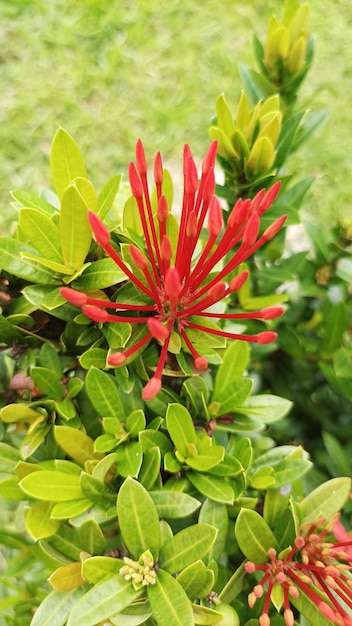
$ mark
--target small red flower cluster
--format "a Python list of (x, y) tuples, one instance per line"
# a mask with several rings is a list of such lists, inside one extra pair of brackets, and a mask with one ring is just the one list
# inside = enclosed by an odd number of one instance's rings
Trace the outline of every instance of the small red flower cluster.
[[(301, 535), (296, 538), (293, 548), (284, 551), (282, 558), (278, 557), (274, 549), (268, 550), (269, 562), (265, 564), (255, 564), (249, 561), (245, 565), (246, 572), (251, 574), (257, 571), (263, 571), (264, 575), (249, 595), (248, 600), (249, 606), (253, 607), (257, 599), (265, 595), (262, 613), (259, 619), (260, 626), (270, 626), (269, 607), (272, 592), (275, 586), (281, 586), (283, 599), (285, 626), (293, 626), (294, 618), (290, 603), (290, 597), (295, 600), (302, 591), (315, 604), (320, 613), (337, 626), (352, 626), (352, 578), (350, 574), (352, 567), (352, 536), (347, 534), (339, 520), (339, 513), (328, 522), (322, 518), (313, 523), (309, 521), (301, 526)], [(335, 542), (327, 541), (327, 535), (333, 533), (343, 539)]]
[[(150, 304), (136, 305), (96, 299), (87, 294), (63, 287), (60, 293), (70, 302), (80, 307), (88, 317), (97, 322), (115, 322), (144, 323), (148, 327), (145, 336), (133, 345), (108, 357), (108, 364), (119, 367), (130, 356), (154, 338), (162, 344), (159, 360), (154, 375), (143, 389), (143, 397), (146, 401), (156, 395), (161, 387), (161, 378), (172, 332), (177, 331), (185, 348), (193, 357), (196, 369), (202, 371), (208, 367), (206, 358), (200, 355), (187, 334), (187, 328), (232, 339), (238, 339), (264, 344), (274, 341), (277, 335), (269, 330), (254, 335), (238, 334), (207, 326), (206, 320), (210, 318), (225, 319), (274, 319), (283, 313), (283, 307), (269, 307), (256, 312), (216, 313), (209, 310), (214, 304), (240, 289), (248, 277), (248, 272), (242, 271), (226, 283), (225, 279), (265, 243), (274, 237), (284, 223), (286, 216), (280, 217), (260, 235), (259, 230), (261, 216), (271, 205), (279, 192), (280, 184), (276, 183), (266, 192), (264, 188), (252, 199), (238, 200), (230, 212), (224, 228), (221, 205), (214, 194), (215, 186), (214, 166), (217, 148), (216, 141), (211, 144), (203, 160), (201, 177), (199, 182), (195, 161), (187, 144), (184, 148), (183, 166), (184, 180), (184, 192), (177, 244), (174, 250), (167, 232), (169, 209), (162, 189), (164, 172), (160, 152), (156, 156), (154, 162), (154, 178), (157, 201), (156, 214), (154, 215), (148, 187), (146, 158), (142, 144), (139, 140), (136, 147), (136, 162), (129, 165), (129, 179), (132, 192), (137, 204), (145, 242), (145, 251), (131, 244), (129, 251), (134, 264), (144, 278), (139, 278), (124, 261), (112, 245), (109, 231), (96, 214), (90, 211), (88, 217), (95, 239), (141, 293), (150, 300)], [(203, 228), (207, 228), (208, 236), (201, 252), (196, 249)], [(114, 309), (115, 315), (105, 309)], [(136, 310), (143, 315), (135, 316)], [(133, 311), (135, 315), (125, 315)], [(217, 270), (222, 261), (221, 269)]]

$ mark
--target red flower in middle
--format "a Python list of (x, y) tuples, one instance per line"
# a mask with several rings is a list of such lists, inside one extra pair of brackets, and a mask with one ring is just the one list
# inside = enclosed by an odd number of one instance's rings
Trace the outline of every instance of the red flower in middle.
[[(220, 203), (214, 194), (215, 186), (214, 168), (217, 146), (216, 141), (211, 144), (202, 163), (202, 174), (199, 182), (196, 166), (189, 147), (185, 145), (183, 162), (184, 184), (183, 201), (177, 242), (174, 248), (167, 232), (169, 209), (162, 189), (164, 173), (160, 153), (156, 155), (154, 162), (154, 177), (157, 202), (156, 215), (154, 215), (148, 187), (146, 160), (142, 144), (139, 140), (136, 147), (136, 162), (129, 165), (129, 179), (132, 192), (137, 204), (145, 242), (145, 250), (130, 244), (129, 251), (135, 270), (122, 259), (111, 243), (110, 232), (95, 213), (89, 212), (88, 217), (96, 241), (115, 262), (149, 303), (144, 305), (125, 304), (92, 298), (88, 294), (63, 287), (60, 292), (68, 301), (81, 307), (87, 316), (97, 322), (117, 322), (146, 323), (147, 331), (143, 338), (127, 349), (108, 356), (108, 364), (115, 366), (121, 366), (126, 359), (154, 338), (163, 344), (154, 375), (143, 389), (143, 399), (150, 399), (159, 392), (170, 340), (173, 330), (179, 334), (186, 350), (193, 356), (197, 370), (205, 370), (208, 365), (206, 358), (200, 355), (188, 335), (188, 329), (194, 329), (208, 334), (265, 344), (275, 340), (277, 333), (268, 330), (255, 335), (239, 334), (228, 332), (206, 321), (211, 318), (224, 319), (257, 319), (270, 320), (283, 314), (283, 307), (269, 307), (256, 312), (218, 313), (209, 309), (230, 294), (239, 290), (247, 279), (249, 273), (242, 271), (226, 283), (225, 279), (266, 242), (276, 235), (287, 217), (281, 216), (259, 236), (260, 217), (269, 208), (279, 192), (280, 184), (276, 183), (267, 192), (263, 189), (252, 199), (238, 200), (230, 212), (225, 228)], [(207, 229), (208, 235), (201, 251), (197, 247), (203, 227)], [(139, 317), (127, 314), (132, 311), (143, 313)], [(115, 313), (109, 313), (105, 309), (114, 309)]]

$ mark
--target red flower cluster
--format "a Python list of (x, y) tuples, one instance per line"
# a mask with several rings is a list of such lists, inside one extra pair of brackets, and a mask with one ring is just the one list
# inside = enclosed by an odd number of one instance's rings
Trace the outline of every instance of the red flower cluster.
[[(112, 245), (109, 231), (96, 214), (89, 211), (89, 221), (96, 240), (141, 293), (150, 300), (150, 304), (137, 305), (101, 300), (68, 288), (61, 288), (61, 294), (70, 302), (80, 307), (88, 317), (97, 322), (125, 322), (146, 324), (147, 332), (143, 338), (127, 349), (108, 356), (108, 364), (119, 367), (130, 356), (154, 338), (162, 344), (159, 360), (154, 375), (143, 390), (143, 399), (150, 399), (159, 392), (172, 331), (180, 335), (184, 347), (193, 357), (196, 370), (205, 370), (208, 365), (206, 358), (198, 353), (187, 333), (187, 329), (195, 329), (206, 333), (263, 344), (275, 341), (276, 333), (269, 330), (255, 335), (237, 334), (207, 326), (206, 319), (257, 319), (270, 320), (283, 314), (283, 307), (269, 307), (256, 312), (216, 313), (211, 311), (210, 307), (241, 288), (249, 274), (244, 270), (226, 283), (225, 279), (242, 263), (277, 233), (287, 217), (281, 216), (259, 236), (260, 217), (269, 208), (279, 192), (280, 183), (274, 184), (267, 192), (263, 189), (252, 199), (238, 200), (230, 212), (224, 228), (221, 205), (214, 194), (215, 187), (214, 166), (217, 148), (216, 141), (211, 144), (203, 161), (200, 182), (198, 178), (197, 169), (188, 144), (184, 149), (183, 167), (184, 179), (184, 192), (177, 244), (174, 249), (167, 233), (169, 210), (166, 199), (162, 192), (163, 168), (160, 152), (156, 156), (154, 162), (154, 178), (157, 201), (156, 215), (154, 215), (148, 187), (146, 158), (142, 144), (139, 140), (136, 147), (136, 162), (129, 165), (129, 179), (132, 192), (137, 204), (145, 242), (145, 250), (130, 244), (129, 252), (140, 277), (124, 261)], [(209, 232), (201, 253), (196, 248), (203, 228)], [(115, 310), (115, 314), (107, 312), (106, 308)]]
[[(253, 607), (254, 603), (265, 594), (263, 609), (259, 620), (260, 626), (270, 626), (269, 607), (272, 592), (275, 586), (280, 585), (282, 590), (285, 622), (286, 626), (293, 626), (294, 618), (290, 603), (290, 597), (295, 600), (302, 591), (315, 604), (323, 616), (338, 626), (352, 626), (352, 578), (350, 574), (352, 567), (352, 536), (348, 535), (339, 521), (339, 513), (328, 522), (322, 518), (316, 521), (303, 524), (301, 528), (302, 534), (296, 538), (293, 548), (283, 552), (282, 558), (278, 557), (274, 549), (268, 550), (269, 562), (265, 564), (255, 564), (249, 561), (245, 565), (246, 572), (251, 574), (256, 571), (263, 571), (264, 575), (249, 595), (248, 600), (249, 606)], [(334, 542), (327, 541), (327, 535), (332, 533), (342, 535), (342, 540)]]

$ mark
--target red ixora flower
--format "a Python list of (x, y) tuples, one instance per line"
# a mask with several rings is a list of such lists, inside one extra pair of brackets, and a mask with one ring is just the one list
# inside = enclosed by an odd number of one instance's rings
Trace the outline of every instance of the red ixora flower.
[[(81, 307), (86, 316), (97, 322), (126, 322), (147, 324), (147, 334), (133, 345), (108, 357), (108, 364), (118, 367), (130, 356), (155, 337), (162, 345), (159, 360), (154, 374), (143, 390), (143, 399), (148, 400), (158, 393), (161, 387), (161, 378), (167, 355), (171, 332), (177, 331), (194, 360), (196, 369), (202, 371), (208, 367), (207, 359), (198, 353), (187, 333), (187, 329), (196, 329), (205, 333), (264, 344), (274, 341), (277, 335), (268, 329), (255, 335), (237, 334), (207, 326), (206, 321), (212, 318), (233, 320), (257, 319), (270, 320), (283, 314), (283, 307), (269, 307), (256, 312), (216, 313), (209, 310), (211, 306), (240, 289), (247, 279), (249, 272), (243, 271), (226, 283), (225, 279), (242, 263), (280, 230), (287, 216), (281, 216), (259, 236), (260, 217), (269, 208), (279, 192), (280, 183), (274, 184), (267, 192), (263, 189), (252, 199), (238, 200), (230, 212), (224, 228), (221, 205), (214, 194), (215, 187), (214, 166), (217, 148), (216, 141), (211, 144), (203, 161), (200, 181), (198, 179), (197, 168), (189, 147), (185, 144), (183, 159), (184, 191), (177, 243), (173, 246), (167, 234), (169, 208), (162, 189), (164, 172), (160, 153), (156, 154), (154, 162), (154, 178), (157, 202), (155, 216), (148, 188), (147, 165), (142, 143), (139, 139), (136, 146), (136, 162), (129, 165), (129, 179), (132, 192), (137, 204), (145, 242), (145, 250), (130, 244), (129, 251), (135, 267), (143, 274), (144, 280), (139, 279), (112, 245), (109, 230), (95, 213), (89, 211), (88, 218), (96, 241), (116, 263), (137, 290), (150, 300), (150, 304), (135, 305), (96, 299), (87, 294), (63, 287), (60, 293), (70, 302)], [(196, 248), (203, 228), (209, 233), (201, 253)], [(105, 309), (114, 309), (114, 314)]]
[(341, 541), (329, 541), (337, 526), (341, 533), (341, 527), (338, 513), (328, 523), (323, 517), (314, 522), (307, 522), (301, 526), (301, 535), (296, 538), (293, 547), (286, 550), (278, 556), (273, 548), (268, 551), (269, 562), (265, 564), (255, 564), (249, 561), (245, 565), (246, 572), (251, 574), (257, 571), (263, 571), (263, 577), (248, 596), (248, 603), (251, 608), (259, 597), (265, 596), (262, 613), (259, 619), (260, 626), (270, 626), (269, 606), (273, 589), (281, 586), (284, 611), (284, 618), (286, 626), (293, 626), (294, 618), (290, 603), (290, 598), (296, 599), (302, 591), (315, 604), (320, 613), (337, 626), (352, 626), (352, 578), (350, 573), (352, 569), (352, 558), (351, 554), (352, 536), (346, 533)]

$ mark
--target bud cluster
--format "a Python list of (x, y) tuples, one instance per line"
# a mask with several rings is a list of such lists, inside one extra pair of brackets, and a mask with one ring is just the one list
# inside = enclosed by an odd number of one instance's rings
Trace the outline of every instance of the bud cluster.
[(128, 557), (124, 557), (124, 564), (120, 569), (120, 573), (126, 581), (131, 581), (135, 589), (150, 585), (154, 585), (156, 582), (156, 573), (154, 567), (154, 560), (149, 550), (145, 551), (136, 562)]

